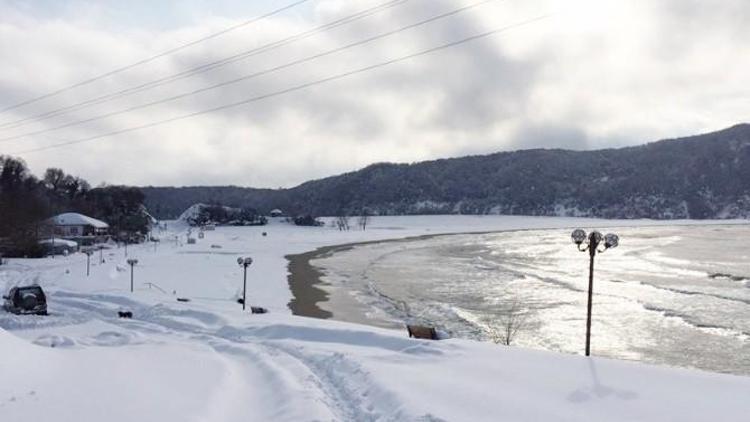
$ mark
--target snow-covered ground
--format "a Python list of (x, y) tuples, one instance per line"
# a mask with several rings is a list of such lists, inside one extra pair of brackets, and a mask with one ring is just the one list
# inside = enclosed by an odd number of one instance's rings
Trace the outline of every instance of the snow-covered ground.
[[(431, 234), (530, 228), (601, 227), (666, 223), (643, 221), (609, 221), (563, 218), (436, 216), (432, 217), (375, 217), (368, 229), (343, 232), (327, 227), (294, 227), (275, 221), (266, 227), (218, 228), (193, 245), (185, 244), (184, 228), (172, 223), (159, 246), (130, 246), (127, 257), (140, 260), (135, 268), (135, 292), (130, 293), (130, 275), (124, 249), (105, 250), (103, 265), (94, 253), (90, 277), (86, 277), (86, 255), (33, 260), (12, 259), (0, 268), (0, 288), (37, 281), (49, 294), (49, 317), (0, 315), (0, 421), (41, 420), (77, 421), (388, 420), (512, 420), (745, 421), (750, 413), (750, 378), (551, 353), (463, 340), (433, 342), (407, 339), (405, 332), (289, 315), (286, 255), (309, 251), (321, 246)], [(255, 262), (248, 270), (248, 304), (267, 307), (272, 312), (262, 315), (245, 314), (234, 300), (241, 291), (242, 271), (235, 260), (240, 256), (252, 256)], [(133, 319), (118, 319), (117, 310), (132, 310)], [(182, 234), (181, 242), (172, 241), (174, 232)], [(190, 302), (177, 302), (176, 297), (189, 298)]]

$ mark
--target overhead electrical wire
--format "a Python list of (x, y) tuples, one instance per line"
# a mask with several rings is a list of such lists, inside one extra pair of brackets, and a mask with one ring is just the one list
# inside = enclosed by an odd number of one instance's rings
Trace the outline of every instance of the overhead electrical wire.
[(78, 125), (92, 122), (122, 114), (184, 98), (204, 92), (216, 89), (265, 75), (340, 52), (351, 48), (356, 47), (434, 22), (444, 19), (497, 0), (484, 0), (462, 7), (392, 30), (354, 42), (320, 53), (247, 75), (206, 87), (180, 94), (102, 114), (93, 117), (56, 126), (5, 138), (0, 138), (0, 143), (7, 142), (22, 138), (43, 134)]
[(76, 111), (94, 105), (105, 103), (118, 98), (142, 92), (173, 82), (207, 72), (234, 62), (264, 53), (307, 38), (320, 33), (348, 24), (410, 1), (411, 0), (391, 0), (335, 20), (285, 38), (247, 50), (173, 74), (134, 86), (116, 91), (36, 115), (0, 124), (0, 130), (7, 130), (16, 128), (32, 122), (45, 120), (72, 111)]
[(198, 116), (244, 105), (298, 91), (373, 70), (421, 56), (464, 44), (534, 23), (549, 17), (551, 15), (543, 15), (534, 18), (467, 37), (386, 61), (348, 71), (281, 90), (249, 98), (243, 100), (170, 118), (92, 136), (58, 143), (41, 147), (16, 152), (12, 154), (26, 154), (73, 145), (153, 127)]
[(108, 77), (141, 65), (145, 64), (203, 42), (220, 36), (227, 33), (281, 13), (307, 2), (311, 0), (299, 0), (297, 1), (267, 13), (245, 21), (197, 39), (177, 46), (133, 63), (112, 70), (107, 72), (50, 92), (0, 109), (0, 114), (43, 100)]

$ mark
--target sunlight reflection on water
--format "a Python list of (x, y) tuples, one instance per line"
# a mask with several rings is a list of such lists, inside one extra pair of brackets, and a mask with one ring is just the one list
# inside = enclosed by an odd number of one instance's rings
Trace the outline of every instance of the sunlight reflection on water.
[[(578, 252), (569, 240), (568, 230), (510, 232), (493, 234), (444, 236), (407, 242), (366, 245), (313, 262), (325, 270), (332, 295), (329, 306), (338, 319), (353, 317), (336, 312), (336, 302), (343, 296), (354, 297), (369, 321), (377, 325), (400, 326), (405, 319), (438, 325), (455, 336), (488, 340), (508, 302), (519, 302), (528, 317), (513, 343), (521, 346), (582, 354), (584, 339), (588, 256)], [(616, 230), (621, 239), (620, 247), (596, 257), (592, 353), (597, 355), (740, 374), (750, 374), (750, 267), (747, 261), (750, 248), (750, 227), (746, 226), (624, 228)]]

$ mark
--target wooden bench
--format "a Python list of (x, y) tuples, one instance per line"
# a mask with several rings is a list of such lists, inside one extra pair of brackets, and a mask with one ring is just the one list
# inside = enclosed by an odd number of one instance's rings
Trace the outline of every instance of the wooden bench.
[(439, 339), (436, 331), (434, 327), (430, 327), (417, 325), (407, 325), (407, 331), (410, 338), (417, 338), (422, 339), (437, 340)]

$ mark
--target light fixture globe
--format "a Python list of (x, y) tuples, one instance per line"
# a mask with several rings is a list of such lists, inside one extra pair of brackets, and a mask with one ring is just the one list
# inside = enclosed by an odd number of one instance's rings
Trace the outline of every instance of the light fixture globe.
[(244, 259), (240, 257), (238, 257), (237, 260), (238, 265), (243, 265), (244, 261)]
[(237, 260), (238, 265), (243, 266), (247, 266), (251, 265), (253, 261), (251, 257), (247, 257), (245, 258), (239, 257)]
[(618, 246), (619, 242), (619, 237), (615, 234), (611, 233), (607, 233), (604, 238), (605, 244), (605, 248), (614, 248)]
[(585, 231), (581, 229), (577, 229), (572, 232), (571, 237), (573, 241), (576, 245), (581, 245), (586, 239), (587, 235)]
[(603, 235), (599, 232), (597, 231), (593, 231), (590, 235), (591, 243), (595, 244), (599, 244), (603, 239)]

